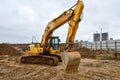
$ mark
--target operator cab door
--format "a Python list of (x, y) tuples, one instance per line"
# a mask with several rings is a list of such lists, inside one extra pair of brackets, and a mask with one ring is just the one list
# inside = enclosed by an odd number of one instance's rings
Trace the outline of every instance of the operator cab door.
[(54, 51), (55, 50), (59, 50), (59, 43), (60, 41), (58, 37), (52, 37), (52, 41), (51, 45)]

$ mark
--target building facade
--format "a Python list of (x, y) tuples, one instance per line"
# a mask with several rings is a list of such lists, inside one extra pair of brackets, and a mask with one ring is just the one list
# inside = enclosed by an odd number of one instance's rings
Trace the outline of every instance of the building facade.
[[(108, 33), (107, 32), (103, 33), (102, 32), (102, 36), (101, 33), (94, 33), (93, 36), (93, 42), (100, 41), (100, 40), (104, 41), (109, 40)], [(101, 40), (101, 38), (102, 38), (102, 39)]]

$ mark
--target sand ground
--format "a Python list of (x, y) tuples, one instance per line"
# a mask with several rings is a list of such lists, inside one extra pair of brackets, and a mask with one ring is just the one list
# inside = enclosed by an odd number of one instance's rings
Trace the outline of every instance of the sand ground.
[(112, 60), (102, 60), (90, 59), (86, 59), (88, 58), (81, 59), (81, 63), (79, 67), (79, 70), (76, 72), (71, 73), (67, 73), (64, 71), (64, 67), (63, 67), (62, 63), (60, 63), (56, 66), (52, 66), (36, 64), (20, 64), (16, 62), (16, 56), (2, 55), (0, 55), (0, 80), (120, 80), (120, 61)]

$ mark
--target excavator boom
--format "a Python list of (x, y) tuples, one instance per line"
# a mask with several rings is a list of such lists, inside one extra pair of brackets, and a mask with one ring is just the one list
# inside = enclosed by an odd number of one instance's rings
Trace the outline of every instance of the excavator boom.
[(48, 24), (46, 28), (42, 37), (42, 39), (41, 46), (45, 47), (46, 44), (52, 35), (53, 31), (60, 27), (68, 21), (69, 21), (69, 20), (72, 15), (73, 11), (71, 10), (69, 10), (62, 13), (62, 14), (50, 22)]

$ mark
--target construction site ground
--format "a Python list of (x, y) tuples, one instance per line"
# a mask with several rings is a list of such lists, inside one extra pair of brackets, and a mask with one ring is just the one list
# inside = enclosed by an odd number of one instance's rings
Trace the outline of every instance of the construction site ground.
[(0, 80), (120, 80), (120, 61), (116, 60), (100, 60), (94, 59), (82, 58), (81, 61), (79, 68), (80, 69), (76, 72), (68, 73), (64, 71), (64, 67), (61, 62), (56, 66), (52, 66), (36, 64), (20, 64), (16, 62), (17, 57), (23, 54), (18, 52), (17, 51), (17, 50), (12, 47), (8, 45), (4, 44), (3, 44), (1, 45), (0, 46), (0, 76)]

